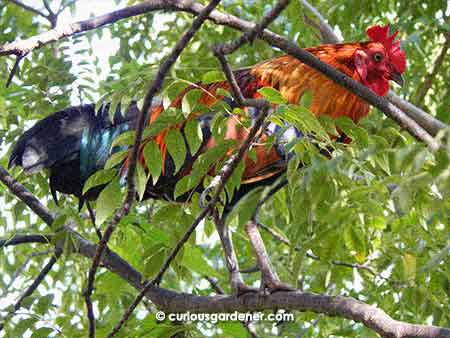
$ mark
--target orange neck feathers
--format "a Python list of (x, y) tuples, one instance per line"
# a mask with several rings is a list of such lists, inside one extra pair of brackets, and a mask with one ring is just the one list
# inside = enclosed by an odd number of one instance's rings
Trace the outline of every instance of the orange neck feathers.
[[(346, 116), (357, 122), (369, 112), (369, 105), (355, 95), (318, 72), (289, 55), (285, 55), (280, 57), (260, 63), (252, 68), (251, 73), (261, 81), (264, 86), (270, 86), (280, 91), (281, 93), (289, 103), (298, 103), (300, 99), (306, 92), (310, 92), (312, 96), (312, 102), (309, 108), (316, 116), (325, 115), (335, 118)], [(361, 82), (361, 80), (355, 69), (352, 59), (354, 52), (361, 47), (360, 43), (349, 44), (324, 45), (307, 49), (311, 53), (326, 63), (349, 76), (355, 80)]]

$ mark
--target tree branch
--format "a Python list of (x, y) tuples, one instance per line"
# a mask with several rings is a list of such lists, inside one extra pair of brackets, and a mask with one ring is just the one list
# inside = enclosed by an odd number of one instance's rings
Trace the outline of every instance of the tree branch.
[(13, 4), (25, 10), (33, 13), (42, 17), (46, 19), (48, 19), (48, 16), (43, 12), (37, 9), (22, 2), (18, 0), (6, 0)]
[[(228, 296), (217, 296), (207, 297), (175, 292), (151, 284), (144, 295), (149, 299), (159, 308), (168, 312), (204, 312), (211, 313), (259, 311), (283, 308), (289, 310), (308, 311), (346, 318), (359, 322), (379, 333), (383, 337), (408, 338), (450, 338), (450, 330), (445, 328), (413, 324), (397, 321), (388, 316), (385, 312), (371, 305), (366, 304), (349, 297), (338, 296), (334, 297), (301, 292), (279, 292), (266, 296), (255, 294), (245, 295), (245, 302), (242, 297)], [(101, 263), (110, 271), (123, 279), (138, 290), (142, 290), (142, 275), (127, 262), (114, 252), (108, 250), (101, 256)], [(38, 207), (30, 197), (31, 193), (19, 183), (6, 186), (16, 196), (23, 201), (40, 217), (50, 226), (53, 221), (53, 217), (47, 210), (47, 214), (35, 212), (47, 209), (43, 206)], [(90, 259), (94, 259), (97, 249), (96, 245), (85, 239), (67, 226), (63, 229), (71, 234), (78, 254)], [(14, 181), (7, 171), (0, 167), (0, 179), (4, 182)]]
[[(63, 252), (57, 249), (55, 253), (41, 271), (33, 282), (16, 302), (13, 307), (13, 311), (9, 312), (4, 320), (6, 320), (16, 312), (22, 305), (23, 301), (33, 293), (51, 270), (54, 265)], [(5, 323), (0, 323), (0, 332), (3, 328)]]
[(8, 292), (9, 288), (13, 285), (18, 276), (23, 273), (23, 272), (27, 267), (33, 258), (44, 255), (47, 255), (53, 251), (49, 250), (45, 250), (47, 251), (42, 251), (34, 252), (27, 256), (24, 263), (23, 262), (22, 266), (17, 269), (12, 276), (11, 279), (4, 289), (1, 296), (5, 296)]
[[(359, 322), (379, 333), (383, 337), (408, 338), (450, 338), (450, 329), (433, 326), (427, 326), (407, 323), (394, 320), (382, 310), (349, 297), (319, 295), (312, 293), (298, 291), (292, 292), (279, 292), (265, 296), (251, 293), (242, 297), (228, 296), (199, 296), (183, 293), (179, 293), (162, 288), (152, 284), (146, 291), (146, 295), (158, 308), (167, 312), (191, 312), (212, 313), (258, 311), (283, 308), (287, 310), (308, 311), (346, 318)], [(119, 256), (111, 251), (107, 251), (102, 258), (102, 262), (105, 268), (118, 275), (140, 291), (144, 287), (141, 283), (142, 275)], [(78, 245), (79, 254), (92, 259), (96, 250), (95, 245), (78, 235), (73, 235)]]
[(56, 15), (59, 15), (61, 13), (67, 8), (71, 6), (76, 3), (77, 0), (71, 0), (64, 4), (62, 0), (60, 6), (60, 7), (56, 13)]
[(307, 1), (305, 0), (300, 0), (301, 4), (309, 10), (319, 21), (318, 28), (321, 34), (321, 40), (326, 43), (333, 43), (331, 44), (343, 42), (342, 41), (335, 33), (333, 29), (327, 22), (325, 19), (318, 10)]
[(448, 51), (450, 47), (450, 32), (445, 32), (445, 41), (439, 54), (433, 64), (433, 67), (430, 73), (428, 73), (423, 82), (419, 87), (416, 93), (415, 102), (416, 106), (422, 103), (423, 106), (423, 101), (430, 88), (432, 87), (434, 80), (443, 64), (445, 60)]
[(12, 81), (12, 80), (16, 74), (19, 70), (19, 65), (22, 58), (23, 57), (17, 56), (12, 69), (11, 70), (5, 85), (6, 87), (10, 87), (9, 86)]
[[(349, 263), (335, 260), (331, 260), (331, 264), (338, 266), (342, 266), (352, 268), (359, 269), (367, 271), (374, 276), (379, 276), (379, 274), (371, 267), (366, 264)], [(271, 228), (264, 224), (258, 222), (258, 226), (263, 229), (267, 232), (276, 240), (290, 247), (293, 247), (290, 241), (282, 236)], [(320, 257), (317, 256), (311, 253), (306, 253), (306, 256), (314, 260), (320, 261)], [(297, 247), (293, 248), (298, 251), (301, 250)]]
[(52, 235), (34, 234), (32, 234), (26, 235), (17, 234), (8, 239), (0, 239), (0, 248), (17, 245), (24, 244), (33, 243), (37, 243), (50, 244), (52, 239)]
[(46, 223), (49, 225), (53, 222), (54, 218), (46, 207), (40, 203), (40, 201), (30, 192), (21, 184), (14, 179), (3, 166), (0, 165), (0, 180), (10, 191), (27, 205)]

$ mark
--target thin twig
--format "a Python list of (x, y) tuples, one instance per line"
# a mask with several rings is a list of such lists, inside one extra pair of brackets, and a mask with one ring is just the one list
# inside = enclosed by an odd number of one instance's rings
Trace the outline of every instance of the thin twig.
[(63, 6), (63, 2), (61, 2), (60, 7), (56, 13), (56, 15), (59, 15), (61, 13), (67, 8), (71, 6), (76, 3), (77, 0), (72, 0), (70, 1), (69, 1), (65, 4)]
[(101, 240), (102, 236), (102, 234), (100, 230), (97, 226), (96, 224), (96, 220), (95, 213), (90, 204), (88, 200), (86, 203), (86, 204), (89, 216), (92, 224), (94, 228), (99, 239)]
[(22, 58), (23, 57), (17, 56), (15, 62), (6, 82), (6, 87), (10, 87), (9, 86), (16, 73), (18, 73), (19, 69), (19, 64)]
[(95, 317), (91, 295), (86, 289), (83, 293), (83, 297), (86, 305), (86, 312), (88, 321), (89, 329), (89, 337), (95, 337), (96, 326)]
[(52, 252), (52, 250), (45, 250), (47, 251), (42, 251), (34, 252), (27, 256), (24, 263), (15, 271), (11, 277), (11, 279), (7, 285), (5, 287), (1, 296), (3, 297), (4, 296), (8, 293), (8, 289), (12, 286), (17, 278), (21, 275), (33, 258), (44, 255), (46, 255)]
[(319, 21), (318, 28), (321, 34), (322, 41), (326, 43), (339, 43), (343, 41), (337, 36), (332, 28), (318, 10), (307, 1), (305, 0), (300, 0), (303, 6), (307, 8)]
[(414, 101), (416, 105), (424, 105), (423, 101), (428, 92), (431, 88), (434, 82), (434, 80), (438, 74), (446, 58), (447, 53), (450, 47), (450, 32), (445, 32), (445, 41), (439, 54), (433, 64), (433, 67), (430, 73), (428, 73), (423, 82), (419, 87), (415, 95), (415, 101)]
[[(366, 264), (349, 263), (335, 260), (332, 260), (330, 263), (334, 265), (341, 266), (358, 269), (367, 271), (374, 276), (379, 276), (379, 274), (371, 267)], [(267, 232), (276, 240), (292, 248), (292, 243), (287, 239), (268, 226), (259, 222), (258, 221), (258, 226), (263, 229)], [(314, 260), (321, 261), (320, 257), (317, 256), (307, 251), (306, 256)], [(300, 251), (300, 248), (294, 246), (294, 250)]]
[[(21, 296), (14, 305), (12, 311), (8, 313), (9, 314), (3, 319), (6, 320), (14, 314), (22, 305), (23, 301), (33, 293), (51, 270), (54, 265), (62, 254), (62, 250), (57, 249), (54, 254), (40, 272), (36, 278), (33, 282)], [(3, 328), (5, 323), (0, 323), (0, 332)]]
[(18, 0), (6, 0), (9, 1), (11, 3), (15, 4), (15, 5), (20, 7), (28, 11), (45, 18), (48, 19), (48, 16), (43, 12), (37, 9), (22, 2)]
[(33, 243), (37, 243), (50, 244), (52, 239), (52, 235), (34, 234), (32, 234), (26, 235), (17, 234), (7, 239), (0, 239), (0, 248), (22, 244)]
[(49, 0), (43, 0), (43, 2), (44, 6), (50, 15), (54, 14), (53, 10), (52, 10), (48, 1)]

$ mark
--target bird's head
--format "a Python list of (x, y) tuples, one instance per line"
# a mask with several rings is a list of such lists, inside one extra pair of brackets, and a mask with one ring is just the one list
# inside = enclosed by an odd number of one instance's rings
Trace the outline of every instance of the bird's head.
[(382, 96), (386, 95), (389, 89), (389, 80), (394, 81), (400, 85), (403, 85), (403, 79), (402, 75), (406, 67), (406, 55), (400, 48), (400, 41), (394, 41), (398, 31), (389, 36), (389, 24), (383, 27), (378, 25), (367, 28), (367, 34), (371, 41), (361, 44), (361, 47), (356, 50), (354, 54), (354, 64), (362, 83), (378, 95)]

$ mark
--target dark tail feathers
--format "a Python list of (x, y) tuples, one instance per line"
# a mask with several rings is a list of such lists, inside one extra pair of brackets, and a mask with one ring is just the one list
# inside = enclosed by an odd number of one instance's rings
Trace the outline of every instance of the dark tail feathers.
[[(8, 166), (22, 166), (27, 174), (35, 173), (45, 168), (50, 169), (50, 186), (56, 202), (56, 191), (75, 195), (80, 198), (84, 182), (92, 172), (102, 168), (107, 158), (106, 154), (98, 154), (98, 152), (109, 152), (109, 147), (114, 137), (119, 133), (134, 127), (138, 111), (137, 107), (134, 102), (128, 108), (124, 116), (120, 112), (119, 106), (111, 122), (108, 114), (109, 105), (102, 106), (96, 114), (94, 104), (71, 107), (53, 114), (38, 122), (21, 136), (15, 145), (11, 153)], [(104, 142), (89, 143), (87, 150), (97, 152), (95, 156), (103, 156), (101, 161), (95, 159), (94, 163), (86, 163), (86, 168), (81, 169), (80, 156), (81, 143), (83, 137), (94, 140), (107, 140), (108, 144)], [(102, 134), (108, 134), (106, 138), (101, 138)]]

